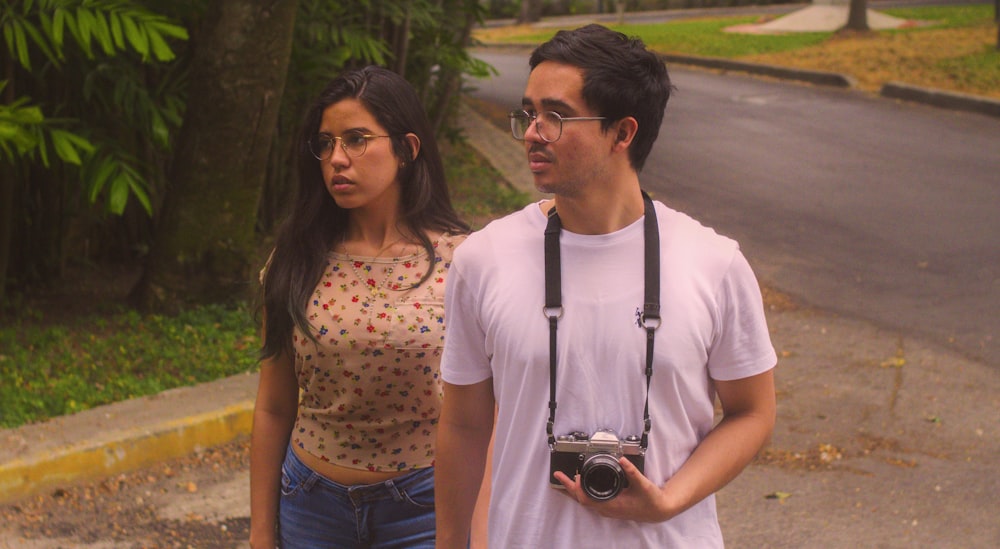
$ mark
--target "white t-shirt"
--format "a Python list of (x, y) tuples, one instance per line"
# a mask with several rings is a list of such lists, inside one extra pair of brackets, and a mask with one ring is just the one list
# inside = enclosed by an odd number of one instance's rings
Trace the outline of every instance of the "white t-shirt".
[[(549, 485), (549, 449), (545, 430), (549, 397), (549, 328), (542, 311), (544, 300), (544, 216), (536, 203), (490, 224), (457, 248), (447, 283), (446, 312), (449, 323), (441, 369), (444, 381), (459, 385), (476, 383), (492, 377), (498, 410), (493, 461), (489, 532), (491, 548), (722, 547), (713, 495), (670, 521), (654, 524), (604, 518), (585, 509)], [(759, 285), (735, 242), (656, 202), (661, 244), (661, 324), (656, 333), (653, 371), (649, 402), (652, 426), (643, 472), (653, 482), (660, 486), (678, 470), (714, 425), (714, 389), (710, 378), (726, 380), (746, 378), (769, 370), (777, 363), (765, 322)], [(611, 428), (621, 436), (641, 434), (645, 386), (645, 331), (637, 324), (643, 301), (643, 224), (641, 220), (607, 235), (580, 235), (563, 230), (561, 237), (563, 314), (558, 324), (557, 408), (554, 435)]]

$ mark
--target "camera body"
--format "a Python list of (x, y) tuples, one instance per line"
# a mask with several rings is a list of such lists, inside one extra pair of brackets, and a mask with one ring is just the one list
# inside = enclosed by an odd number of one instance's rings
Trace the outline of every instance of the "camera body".
[(550, 485), (557, 488), (564, 488), (554, 477), (554, 472), (561, 471), (572, 479), (579, 473), (582, 488), (590, 498), (601, 501), (613, 499), (629, 484), (618, 460), (623, 456), (636, 466), (640, 472), (644, 472), (644, 457), (645, 451), (641, 446), (639, 437), (634, 435), (620, 439), (614, 431), (609, 429), (602, 429), (589, 436), (581, 432), (558, 436), (550, 452)]

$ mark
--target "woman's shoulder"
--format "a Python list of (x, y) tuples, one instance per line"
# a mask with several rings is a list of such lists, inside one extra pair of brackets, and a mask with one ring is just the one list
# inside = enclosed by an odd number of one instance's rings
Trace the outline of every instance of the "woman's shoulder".
[(446, 261), (450, 261), (454, 253), (454, 251), (460, 244), (464, 242), (469, 235), (443, 232), (430, 235), (435, 247), (437, 255)]

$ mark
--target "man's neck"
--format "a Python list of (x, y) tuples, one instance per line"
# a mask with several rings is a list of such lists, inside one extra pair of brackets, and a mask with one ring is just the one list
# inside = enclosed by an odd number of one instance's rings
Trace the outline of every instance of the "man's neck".
[(559, 214), (562, 225), (567, 231), (579, 234), (608, 234), (619, 230), (633, 223), (643, 215), (644, 207), (642, 196), (637, 181), (634, 183), (609, 192), (608, 186), (601, 190), (591, 189), (574, 196), (556, 195), (554, 199), (542, 204), (542, 210), (546, 213), (554, 204)]

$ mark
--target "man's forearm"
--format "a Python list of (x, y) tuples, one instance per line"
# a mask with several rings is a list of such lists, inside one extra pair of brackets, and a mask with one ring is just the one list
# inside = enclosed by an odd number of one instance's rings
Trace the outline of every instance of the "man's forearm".
[(717, 382), (724, 409), (724, 417), (699, 445), (687, 461), (663, 487), (671, 516), (681, 512), (722, 488), (743, 470), (766, 443), (772, 433), (775, 421), (775, 407), (772, 371), (757, 376), (733, 382)]
[(483, 477), (494, 418), (494, 404), (491, 379), (472, 385), (460, 386), (445, 384), (445, 395), (437, 434), (435, 454), (435, 507), (437, 526), (437, 548), (442, 549), (450, 548), (467, 549), (472, 519), (478, 493)]
[(449, 428), (442, 424), (439, 428), (436, 449), (435, 482), (435, 508), (437, 524), (437, 547), (441, 549), (450, 548), (463, 549), (467, 548), (473, 513), (486, 464), (486, 456), (490, 433), (488, 429), (482, 433), (474, 431)]

